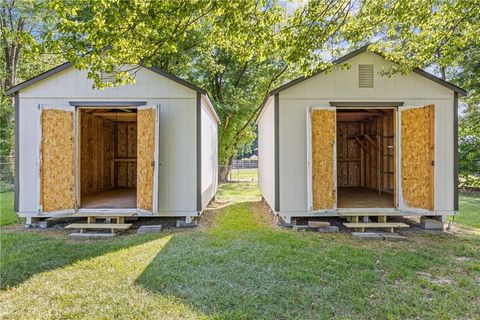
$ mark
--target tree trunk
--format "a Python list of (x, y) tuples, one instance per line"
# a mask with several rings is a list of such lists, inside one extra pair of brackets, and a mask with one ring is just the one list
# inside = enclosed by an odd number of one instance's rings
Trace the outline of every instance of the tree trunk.
[(229, 174), (231, 170), (231, 168), (233, 161), (233, 156), (228, 159), (228, 165), (220, 165), (219, 168), (219, 172), (218, 181), (221, 183), (226, 182), (228, 179)]

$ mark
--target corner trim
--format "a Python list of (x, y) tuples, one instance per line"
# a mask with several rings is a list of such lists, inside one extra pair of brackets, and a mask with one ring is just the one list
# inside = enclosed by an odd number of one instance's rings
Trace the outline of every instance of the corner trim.
[(197, 185), (196, 183), (197, 195), (197, 211), (200, 212), (202, 211), (202, 192), (201, 187), (202, 183), (201, 178), (201, 167), (202, 151), (201, 144), (202, 140), (201, 131), (201, 98), (202, 94), (197, 91), (196, 106), (196, 160), (197, 164), (196, 165), (196, 179)]
[(20, 129), (19, 117), (20, 119), (19, 110), (20, 105), (19, 94), (18, 90), (14, 95), (14, 141), (15, 145), (14, 154), (15, 154), (14, 167), (14, 212), (19, 212), (20, 184), (19, 186), (20, 178), (20, 132), (19, 127)]
[(395, 107), (404, 105), (404, 102), (399, 101), (395, 102), (372, 101), (360, 102), (341, 102), (331, 101), (329, 102), (330, 106), (339, 107), (390, 107), (395, 106)]
[(280, 211), (280, 178), (279, 155), (279, 144), (280, 146), (279, 137), (279, 94), (277, 93), (274, 97), (274, 144), (275, 154), (274, 152), (275, 160), (274, 168), (275, 172), (274, 178), (275, 186), (275, 194), (274, 209), (276, 212)]
[(454, 111), (453, 109), (454, 114), (453, 121), (454, 121), (453, 126), (453, 146), (454, 150), (453, 154), (454, 168), (453, 172), (454, 188), (454, 211), (459, 211), (459, 192), (458, 188), (459, 178), (459, 174), (458, 151), (458, 96), (459, 96), (458, 92), (454, 92), (454, 105), (453, 103)]

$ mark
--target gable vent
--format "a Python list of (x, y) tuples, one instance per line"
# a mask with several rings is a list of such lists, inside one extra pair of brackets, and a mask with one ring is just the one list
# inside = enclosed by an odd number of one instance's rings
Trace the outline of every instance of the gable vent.
[(362, 88), (373, 88), (374, 86), (374, 66), (371, 64), (360, 64), (359, 67), (359, 87)]
[(114, 72), (108, 72), (102, 71), (101, 70), (100, 75), (102, 82), (107, 82), (114, 83), (115, 85), (116, 81), (116, 73)]

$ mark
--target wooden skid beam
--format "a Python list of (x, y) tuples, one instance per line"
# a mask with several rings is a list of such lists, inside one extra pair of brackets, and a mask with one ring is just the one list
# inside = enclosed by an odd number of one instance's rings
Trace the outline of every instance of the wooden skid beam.
[(409, 226), (408, 224), (402, 223), (393, 222), (389, 223), (374, 223), (370, 222), (368, 223), (343, 223), (344, 226), (348, 228), (408, 228)]

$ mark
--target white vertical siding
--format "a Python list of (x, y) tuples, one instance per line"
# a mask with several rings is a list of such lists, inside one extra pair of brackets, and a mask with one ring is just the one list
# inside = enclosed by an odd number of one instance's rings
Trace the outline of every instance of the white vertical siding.
[(275, 205), (275, 147), (274, 117), (275, 109), (273, 96), (267, 103), (258, 122), (258, 161), (259, 173), (258, 171), (259, 186), (261, 193), (268, 204), (273, 210)]
[(217, 123), (206, 104), (207, 102), (202, 99), (201, 108), (201, 187), (202, 209), (204, 209), (208, 204), (217, 191), (218, 181), (218, 127)]
[(159, 181), (159, 212), (169, 212), (196, 211), (196, 109), (196, 99), (160, 99), (156, 101), (161, 105), (159, 130), (160, 140), (159, 156), (160, 160)]
[[(347, 61), (352, 67), (347, 70), (335, 70), (329, 73), (320, 74), (279, 93), (279, 130), (280, 194), (280, 211), (295, 214), (307, 212), (307, 153), (306, 142), (307, 108), (312, 107), (322, 107), (329, 106), (329, 101), (381, 101), (404, 102), (404, 106), (421, 106), (432, 104), (436, 105), (435, 118), (435, 162), (435, 210), (439, 213), (452, 211), (454, 207), (453, 154), (453, 95), (452, 91), (434, 82), (414, 73), (404, 76), (397, 75), (389, 78), (378, 74), (382, 67), (392, 64), (372, 53), (365, 52)], [(358, 88), (358, 63), (371, 63), (375, 65), (374, 88)], [(269, 132), (262, 129), (260, 123), (268, 118), (266, 110), (259, 124), (259, 153), (262, 149), (260, 141), (270, 139)], [(268, 175), (268, 170), (260, 165), (260, 178), (264, 175)], [(262, 179), (260, 179), (261, 188), (264, 195), (269, 192), (269, 187), (262, 187)], [(405, 207), (401, 198), (399, 205), (401, 209)], [(272, 118), (272, 127), (271, 131), (273, 135), (273, 115)], [(271, 142), (271, 148), (273, 148), (273, 140), (267, 140)], [(273, 165), (273, 150), (271, 152)]]
[(37, 188), (39, 173), (39, 153), (38, 136), (40, 129), (40, 114), (37, 107), (40, 101), (26, 101), (20, 98), (19, 113), (19, 123), (16, 129), (20, 132), (19, 141), (20, 145), (18, 146), (20, 155), (20, 159), (16, 159), (19, 163), (20, 178), (19, 183), (20, 187), (19, 212), (34, 214), (38, 209), (38, 202), (39, 194)]

